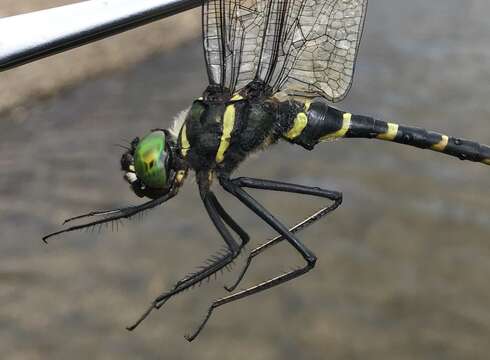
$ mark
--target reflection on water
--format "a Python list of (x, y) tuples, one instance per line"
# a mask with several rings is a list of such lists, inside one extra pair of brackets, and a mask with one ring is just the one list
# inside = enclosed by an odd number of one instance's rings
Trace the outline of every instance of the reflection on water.
[[(486, 275), (490, 269), (488, 169), (481, 165), (465, 163), (438, 154), (381, 142), (351, 140), (322, 145), (311, 153), (284, 143), (246, 162), (238, 174), (316, 185), (343, 191), (345, 202), (335, 214), (302, 234), (302, 239), (320, 256), (317, 268), (301, 280), (224, 308), (217, 312), (197, 342), (189, 346), (181, 336), (195, 326), (211, 300), (224, 294), (221, 285), (224, 278), (178, 297), (166, 308), (156, 313), (135, 333), (129, 334), (123, 329), (151, 299), (222, 246), (200, 205), (193, 180), (188, 182), (177, 199), (118, 230), (70, 234), (54, 240), (46, 247), (39, 241), (42, 234), (55, 230), (64, 218), (89, 210), (114, 207), (137, 202), (121, 178), (118, 167), (120, 149), (113, 146), (156, 127), (167, 126), (173, 114), (189, 105), (205, 86), (200, 43), (196, 41), (170, 53), (162, 54), (129, 70), (89, 81), (54, 98), (33, 104), (0, 119), (0, 202), (2, 238), (0, 245), (0, 347), (5, 358), (34, 359), (56, 358), (151, 359), (171, 358), (296, 359), (328, 359), (488, 358), (490, 325), (490, 292)], [(488, 92), (490, 76), (488, 1), (433, 1), (371, 1), (355, 82), (348, 100), (338, 105), (345, 109), (490, 143)], [(258, 199), (290, 224), (322, 203), (312, 199), (256, 192)], [(253, 283), (300, 263), (286, 245), (260, 257), (244, 283)], [(254, 245), (272, 233), (247, 211), (220, 192), (224, 202), (251, 232)], [(227, 274), (228, 284), (235, 275)]]

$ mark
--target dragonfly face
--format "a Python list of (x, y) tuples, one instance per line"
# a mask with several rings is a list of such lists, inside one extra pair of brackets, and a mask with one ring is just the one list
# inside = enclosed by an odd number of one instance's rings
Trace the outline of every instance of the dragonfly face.
[(168, 193), (172, 186), (175, 176), (173, 176), (175, 172), (172, 167), (173, 152), (172, 137), (166, 130), (157, 129), (152, 131), (141, 139), (137, 137), (131, 143), (131, 147), (121, 156), (121, 168), (125, 173), (124, 177), (130, 184), (132, 189), (138, 197), (143, 197), (156, 198)]

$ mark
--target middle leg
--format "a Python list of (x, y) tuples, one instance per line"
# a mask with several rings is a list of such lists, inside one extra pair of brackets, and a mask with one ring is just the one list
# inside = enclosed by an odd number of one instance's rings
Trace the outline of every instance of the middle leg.
[[(241, 241), (239, 245), (238, 253), (240, 253), (249, 241), (250, 237), (234, 220), (224, 209), (217, 199), (214, 193), (210, 192), (209, 195), (212, 203), (219, 215), (230, 228), (240, 237)], [(191, 276), (196, 275), (196, 273), (192, 273), (177, 282), (174, 286), (174, 290), (178, 288), (184, 284)], [(169, 298), (163, 300), (154, 307), (160, 309), (165, 303)], [(218, 260), (219, 254), (208, 259), (208, 263), (209, 261)], [(203, 268), (200, 272), (204, 271)]]
[[(158, 309), (169, 299), (175, 295), (201, 282), (229, 265), (240, 253), (243, 248), (249, 240), (249, 236), (226, 212), (211, 191), (207, 191), (201, 194), (202, 199), (206, 209), (212, 221), (223, 238), (227, 246), (227, 250), (225, 254), (221, 254), (213, 258), (211, 263), (206, 266), (199, 271), (188, 276), (181, 280), (169, 291), (162, 294), (155, 299), (150, 306), (133, 325), (126, 328), (129, 330), (133, 330), (147, 317), (154, 308)], [(241, 240), (240, 244), (237, 243), (225, 225), (226, 224), (237, 233)]]

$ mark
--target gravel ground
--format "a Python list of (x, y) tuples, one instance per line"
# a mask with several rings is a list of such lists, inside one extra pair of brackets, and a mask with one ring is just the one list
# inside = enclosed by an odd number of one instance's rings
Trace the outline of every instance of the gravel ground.
[[(490, 195), (488, 167), (385, 142), (347, 140), (319, 146), (312, 153), (284, 143), (245, 162), (237, 174), (320, 186), (344, 192), (344, 205), (332, 215), (300, 236), (320, 257), (316, 268), (305, 277), (249, 299), (225, 306), (214, 314), (201, 336), (191, 345), (182, 336), (198, 324), (211, 300), (226, 294), (221, 286), (236, 277), (236, 271), (179, 296), (155, 313), (133, 334), (123, 330), (154, 298), (223, 245), (202, 208), (192, 178), (175, 200), (117, 229), (67, 234), (44, 246), (40, 236), (59, 228), (61, 220), (93, 209), (110, 208), (136, 202), (117, 170), (121, 150), (113, 145), (157, 127), (169, 126), (173, 114), (184, 108), (203, 91), (206, 82), (199, 40), (116, 72), (87, 80), (49, 99), (33, 102), (0, 118), (0, 229), (0, 347), (4, 359), (282, 359), (488, 359), (490, 348), (490, 289), (487, 276), (490, 272)], [(462, 10), (459, 1), (407, 1), (380, 0), (371, 2), (354, 86), (348, 100), (337, 106), (348, 110), (490, 143), (488, 92), (490, 77), (490, 47), (486, 46), (490, 25), (487, 21), (488, 1), (474, 1)], [(262, 203), (289, 224), (321, 205), (318, 200), (263, 192), (253, 192)], [(279, 246), (259, 258), (242, 285), (252, 284), (302, 263), (288, 246)], [(254, 246), (272, 235), (268, 228), (221, 191), (217, 191), (224, 203), (250, 232)]]

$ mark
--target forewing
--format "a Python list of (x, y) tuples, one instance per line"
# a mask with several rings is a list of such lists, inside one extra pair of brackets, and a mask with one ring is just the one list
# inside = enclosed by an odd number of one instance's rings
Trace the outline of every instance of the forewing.
[(235, 91), (239, 90), (253, 80), (260, 80), (265, 83), (271, 83), (278, 79), (277, 75), (281, 69), (276, 60), (284, 57), (282, 43), (285, 39), (285, 35), (291, 33), (292, 25), (288, 23), (298, 18), (301, 1), (293, 0), (211, 0), (203, 4), (203, 42), (208, 75), (210, 84), (214, 84)]
[(256, 48), (260, 46), (260, 38), (259, 34), (262, 15), (259, 11), (255, 0), (210, 0), (203, 3), (203, 40), (205, 59), (208, 73), (209, 83), (213, 85), (219, 85), (223, 88), (227, 88), (234, 92), (237, 87), (241, 72), (243, 78), (247, 77), (253, 70), (254, 53), (256, 53)]
[(322, 96), (332, 101), (338, 100), (344, 97), (350, 87), (367, 4), (366, 0), (211, 0), (203, 3), (203, 40), (205, 56), (210, 84), (218, 85), (233, 92), (239, 90), (253, 80), (260, 80), (270, 86), (273, 91), (285, 90), (289, 94), (308, 96)]

